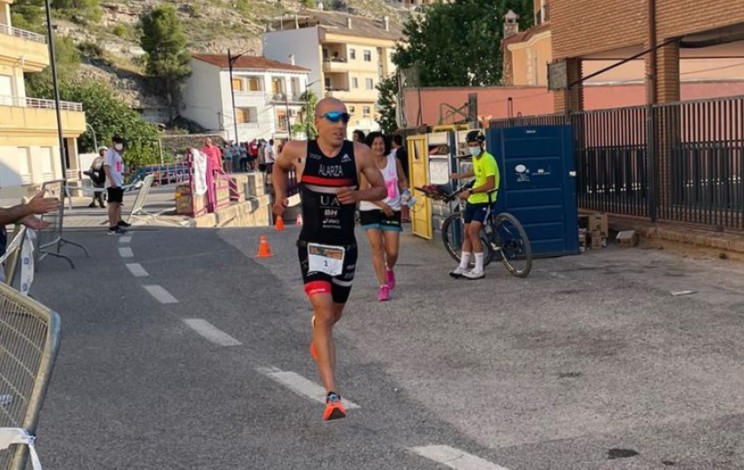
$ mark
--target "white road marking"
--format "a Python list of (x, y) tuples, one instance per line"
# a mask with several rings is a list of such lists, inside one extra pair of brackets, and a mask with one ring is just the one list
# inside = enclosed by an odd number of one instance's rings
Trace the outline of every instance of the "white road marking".
[(119, 249), (119, 253), (122, 258), (129, 258), (134, 257), (134, 254), (132, 248), (128, 247), (120, 247)]
[(166, 290), (162, 287), (158, 285), (145, 285), (143, 286), (155, 299), (164, 304), (178, 303), (178, 300), (174, 297)]
[(409, 449), (417, 454), (433, 461), (457, 470), (508, 470), (506, 468), (452, 447), (444, 445), (430, 445), (428, 446), (416, 447)]
[[(266, 368), (257, 366), (256, 370), (300, 395), (311, 399), (320, 403), (325, 404), (326, 392), (323, 387), (307, 379), (296, 373), (289, 371), (283, 371), (274, 367)], [(354, 403), (342, 398), (342, 403), (347, 410), (351, 409), (360, 408), (360, 406)]]
[(138, 263), (128, 263), (124, 265), (129, 269), (129, 271), (136, 277), (145, 277), (149, 276), (149, 275), (145, 269)]
[(130, 235), (126, 236), (121, 236), (119, 239), (119, 243), (122, 244), (127, 244), (131, 242), (132, 236)]
[(201, 319), (183, 319), (184, 323), (194, 330), (196, 332), (211, 342), (225, 347), (238, 346), (242, 344), (241, 342), (220, 330), (205, 320)]

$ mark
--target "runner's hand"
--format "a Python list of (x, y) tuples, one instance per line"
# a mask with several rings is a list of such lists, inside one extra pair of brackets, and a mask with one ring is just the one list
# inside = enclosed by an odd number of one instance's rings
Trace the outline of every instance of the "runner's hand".
[(349, 187), (344, 187), (339, 189), (336, 193), (339, 201), (343, 204), (353, 204), (357, 202), (358, 192), (353, 189)]
[(38, 192), (27, 204), (28, 208), (31, 210), (32, 214), (44, 214), (50, 212), (59, 208), (60, 204), (59, 200), (55, 197), (47, 198), (43, 197), (43, 192)]
[(287, 206), (288, 206), (288, 200), (289, 199), (285, 198), (284, 199), (276, 201), (273, 207), (273, 213), (277, 216), (282, 216), (285, 211)]
[(385, 204), (383, 204), (382, 209), (383, 212), (386, 216), (391, 217), (394, 215), (394, 211), (389, 205)]

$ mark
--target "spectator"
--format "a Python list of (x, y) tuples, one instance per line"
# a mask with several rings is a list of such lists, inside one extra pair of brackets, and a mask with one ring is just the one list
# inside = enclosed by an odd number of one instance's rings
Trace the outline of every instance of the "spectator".
[(205, 143), (201, 150), (202, 153), (206, 155), (210, 170), (223, 169), (222, 156), (219, 148), (213, 145), (210, 137), (205, 138)]
[(93, 208), (95, 207), (95, 203), (98, 202), (101, 208), (105, 208), (104, 195), (104, 191), (101, 189), (105, 187), (106, 177), (104, 166), (105, 155), (109, 148), (103, 146), (98, 149), (98, 157), (95, 158), (92, 163), (90, 169), (84, 172), (85, 175), (89, 176), (94, 188), (99, 189), (99, 191), (94, 191), (92, 201), (88, 207)]
[(356, 129), (355, 131), (354, 129), (352, 136), (352, 140), (356, 142), (365, 143), (365, 134), (362, 130)]
[[(407, 181), (409, 181), (409, 166), (407, 150), (403, 145), (403, 139), (401, 134), (394, 134), (392, 140), (392, 146), (396, 157), (400, 162)], [(403, 204), (401, 209), (402, 219), (403, 222), (410, 222), (410, 212), (409, 207), (405, 204)]]
[(226, 145), (223, 150), (219, 150), (222, 156), (222, 162), (223, 166), (222, 168), (225, 173), (229, 173), (233, 172), (233, 160), (232, 145)]
[[(272, 172), (273, 165), (276, 159), (276, 153), (274, 147), (274, 140), (271, 138), (265, 147), (264, 156), (266, 164), (266, 174), (271, 176)], [(271, 183), (270, 178), (268, 181), (270, 185)]]
[(258, 156), (258, 144), (256, 139), (253, 139), (248, 145), (248, 149), (249, 167), (251, 170), (255, 170), (256, 168)]
[[(36, 218), (35, 215), (39, 215), (48, 213), (59, 208), (60, 202), (56, 197), (51, 197), (47, 198), (43, 197), (43, 193), (39, 192), (27, 203), (23, 203), (9, 208), (0, 208), (0, 256), (4, 256), (7, 250), (8, 236), (5, 226), (11, 224), (21, 224), (31, 229), (40, 230), (49, 226), (49, 223)], [(0, 283), (5, 281), (4, 272), (0, 269)]]
[(123, 155), (126, 150), (126, 145), (124, 139), (119, 136), (114, 136), (112, 140), (113, 144), (113, 148), (108, 150), (105, 156), (104, 167), (107, 176), (108, 208), (109, 228), (107, 233), (110, 235), (120, 235), (127, 232), (123, 229), (131, 225), (122, 220), (121, 211), (123, 203), (123, 180), (124, 166)]

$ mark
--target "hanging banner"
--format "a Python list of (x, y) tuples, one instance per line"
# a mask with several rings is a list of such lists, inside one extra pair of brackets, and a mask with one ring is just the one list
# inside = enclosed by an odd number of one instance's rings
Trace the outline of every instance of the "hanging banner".
[(191, 149), (193, 169), (193, 177), (194, 193), (199, 196), (206, 194), (207, 190), (207, 156), (198, 150), (196, 149)]

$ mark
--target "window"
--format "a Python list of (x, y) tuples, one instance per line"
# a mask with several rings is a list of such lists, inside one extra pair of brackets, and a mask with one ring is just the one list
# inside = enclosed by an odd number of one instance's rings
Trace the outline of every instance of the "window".
[(358, 78), (354, 77), (352, 77), (352, 88), (356, 89), (357, 87), (358, 89)]
[(238, 124), (253, 123), (257, 123), (258, 120), (257, 115), (258, 115), (256, 107), (249, 107), (247, 108), (238, 108), (236, 111), (236, 116)]
[(370, 62), (372, 61), (371, 52), (370, 50), (364, 50), (363, 55), (364, 53), (364, 61), (366, 62)]
[(286, 132), (288, 130), (287, 123), (287, 115), (285, 111), (277, 111), (276, 118), (276, 127), (278, 131)]
[(243, 90), (243, 82), (242, 80), (238, 78), (234, 78), (232, 81), (232, 90), (236, 92), (242, 92)]
[(374, 82), (372, 78), (366, 78), (365, 81), (366, 89), (370, 90), (374, 89)]
[(348, 109), (349, 114), (353, 115), (354, 113), (355, 115), (355, 106), (349, 106)]
[(0, 105), (13, 105), (13, 97), (14, 93), (13, 86), (13, 77), (8, 75), (0, 75)]
[(327, 77), (324, 80), (325, 85), (325, 89), (327, 90), (331, 90), (331, 79)]
[(350, 60), (356, 60), (356, 52), (353, 48), (349, 50), (349, 54)]
[(272, 81), (272, 93), (275, 95), (283, 94), (285, 89), (284, 84), (284, 80), (280, 78), (273, 78)]
[(368, 116), (371, 114), (371, 110), (369, 106), (363, 106), (363, 116)]
[(262, 79), (261, 79), (257, 77), (248, 77), (247, 80), (247, 90), (252, 92), (256, 92), (261, 91), (263, 87), (262, 84)]

